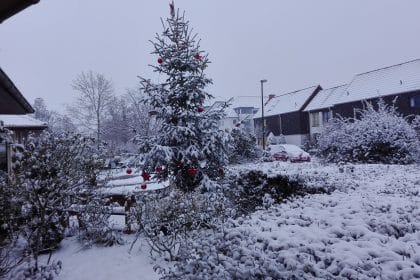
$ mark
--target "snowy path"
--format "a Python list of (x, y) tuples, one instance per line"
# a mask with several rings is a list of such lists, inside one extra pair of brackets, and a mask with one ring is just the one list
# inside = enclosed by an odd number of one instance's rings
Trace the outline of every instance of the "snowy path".
[[(150, 258), (148, 250), (139, 250), (140, 240), (134, 247), (131, 253), (129, 253), (130, 243), (132, 236), (126, 236), (127, 241), (125, 245), (109, 247), (95, 247), (88, 249), (82, 249), (79, 244), (74, 238), (66, 239), (62, 242), (60, 249), (53, 254), (52, 260), (62, 260), (63, 266), (61, 273), (57, 276), (57, 280), (112, 280), (116, 279), (133, 280), (152, 280), (159, 279), (159, 275), (153, 271), (153, 264)], [(144, 243), (143, 249), (148, 246)]]

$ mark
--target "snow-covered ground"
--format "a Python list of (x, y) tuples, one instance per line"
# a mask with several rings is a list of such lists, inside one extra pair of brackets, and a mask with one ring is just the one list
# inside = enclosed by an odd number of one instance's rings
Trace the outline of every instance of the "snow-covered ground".
[[(312, 183), (318, 185), (324, 183), (338, 188), (331, 194), (318, 194), (292, 199), (286, 203), (275, 205), (265, 210), (258, 211), (249, 217), (245, 217), (232, 221), (222, 242), (224, 252), (228, 246), (230, 253), (218, 252), (224, 270), (231, 276), (235, 275), (239, 279), (255, 278), (259, 275), (270, 276), (274, 279), (374, 279), (420, 279), (420, 170), (418, 165), (401, 166), (391, 165), (352, 165), (339, 167), (335, 165), (321, 166), (315, 163), (296, 164), (280, 163), (268, 163), (259, 165), (241, 165), (232, 168), (233, 172), (260, 169), (272, 175), (280, 172), (298, 176), (305, 179), (312, 178)], [(220, 240), (211, 241), (212, 236), (206, 236), (210, 241), (201, 243), (196, 246), (220, 244)]]
[[(130, 252), (130, 248), (134, 235), (124, 235), (125, 244), (111, 247), (93, 247), (89, 249), (82, 248), (80, 244), (74, 237), (65, 239), (61, 244), (61, 248), (52, 255), (52, 260), (60, 260), (62, 263), (62, 270), (56, 279), (63, 280), (112, 280), (116, 279), (135, 280), (152, 280), (159, 279), (159, 275), (153, 270), (153, 263), (149, 256), (148, 247), (144, 242), (138, 241)], [(43, 256), (44, 263), (47, 256)]]
[[(238, 279), (251, 279), (259, 275), (270, 276), (274, 279), (374, 279), (420, 279), (420, 167), (416, 165), (399, 166), (395, 165), (322, 165), (316, 162), (295, 164), (280, 162), (237, 165), (229, 168), (231, 174), (247, 170), (261, 170), (272, 176), (279, 173), (299, 177), (310, 185), (335, 189), (331, 194), (316, 194), (291, 199), (285, 202), (232, 221), (226, 227), (225, 241), (231, 252), (219, 252), (226, 275), (236, 275)], [(59, 250), (52, 257), (63, 261), (63, 269), (57, 279), (156, 279), (160, 278), (153, 270), (154, 263), (149, 256), (146, 243), (140, 239), (130, 254), (129, 247), (132, 235), (125, 235), (126, 245), (103, 248), (82, 249), (74, 238), (66, 239)], [(129, 191), (140, 183), (138, 175), (112, 180), (107, 190)], [(201, 242), (211, 245), (215, 237), (210, 233), (204, 231)], [(211, 254), (211, 250), (206, 249), (202, 251)], [(124, 181), (130, 182), (125, 186)]]

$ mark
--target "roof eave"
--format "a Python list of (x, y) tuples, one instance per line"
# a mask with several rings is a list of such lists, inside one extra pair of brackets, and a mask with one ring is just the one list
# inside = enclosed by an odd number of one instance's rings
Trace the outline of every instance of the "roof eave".
[(1, 23), (11, 17), (32, 5), (39, 3), (40, 0), (2, 0), (0, 3), (0, 23)]
[(33, 108), (17, 88), (12, 81), (0, 67), (0, 85), (2, 85), (10, 95), (10, 96), (18, 102), (21, 106), (24, 112), (21, 114), (28, 114), (36, 112)]

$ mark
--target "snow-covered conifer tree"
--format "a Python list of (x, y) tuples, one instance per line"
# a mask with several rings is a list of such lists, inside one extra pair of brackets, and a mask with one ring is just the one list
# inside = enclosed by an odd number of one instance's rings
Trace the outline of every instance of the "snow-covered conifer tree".
[(140, 144), (140, 150), (145, 156), (145, 163), (144, 172), (147, 179), (149, 174), (156, 173), (158, 178), (162, 180), (170, 179), (171, 185), (185, 192), (191, 191), (221, 175), (227, 159), (226, 147), (228, 139), (227, 133), (218, 129), (218, 122), (223, 116), (223, 108), (213, 109), (204, 107), (204, 103), (213, 97), (203, 89), (212, 82), (204, 73), (209, 63), (208, 54), (200, 49), (200, 42), (192, 31), (184, 15), (176, 12), (172, 2), (170, 17), (162, 21), (163, 27), (162, 35), (157, 34), (155, 39), (152, 43), (154, 47), (152, 54), (156, 56), (157, 64), (152, 66), (155, 72), (159, 73), (161, 83), (152, 83), (149, 79), (141, 78), (141, 88), (146, 95), (145, 103), (151, 106), (159, 124), (159, 130), (155, 137), (138, 137)]

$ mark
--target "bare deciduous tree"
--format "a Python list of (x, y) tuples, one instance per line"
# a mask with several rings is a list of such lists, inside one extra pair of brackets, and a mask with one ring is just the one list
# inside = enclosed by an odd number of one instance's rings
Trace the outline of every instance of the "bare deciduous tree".
[(87, 73), (83, 72), (77, 76), (77, 78), (73, 81), (71, 85), (73, 89), (79, 92), (79, 95), (74, 103), (68, 108), (69, 112), (83, 128), (95, 133), (99, 144), (102, 134), (102, 124), (106, 117), (109, 108), (115, 99), (113, 84), (102, 74), (89, 71)]

